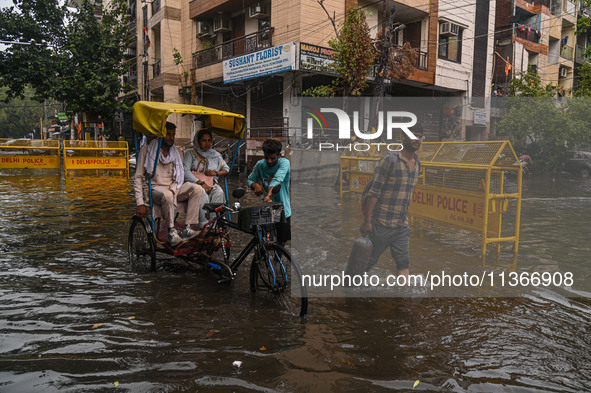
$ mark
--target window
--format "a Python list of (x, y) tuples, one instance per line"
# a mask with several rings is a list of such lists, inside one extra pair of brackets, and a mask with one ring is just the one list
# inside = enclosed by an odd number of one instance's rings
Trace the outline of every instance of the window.
[(443, 59), (460, 63), (461, 61), (461, 53), (462, 39), (463, 29), (459, 28), (457, 35), (449, 34), (439, 34), (439, 50), (438, 57)]

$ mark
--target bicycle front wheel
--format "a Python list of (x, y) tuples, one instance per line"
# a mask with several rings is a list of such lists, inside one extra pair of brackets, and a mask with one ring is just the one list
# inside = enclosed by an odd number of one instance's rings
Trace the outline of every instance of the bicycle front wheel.
[(302, 274), (300, 269), (296, 262), (291, 260), (291, 256), (287, 250), (277, 244), (267, 244), (263, 247), (260, 247), (255, 253), (251, 266), (250, 273), (250, 283), (251, 291), (265, 294), (289, 313), (305, 316), (307, 312), (308, 305), (307, 290), (302, 284)]
[(155, 245), (151, 233), (148, 232), (146, 221), (138, 217), (133, 217), (128, 236), (128, 253), (132, 271), (145, 272), (151, 272), (155, 271), (156, 263)]

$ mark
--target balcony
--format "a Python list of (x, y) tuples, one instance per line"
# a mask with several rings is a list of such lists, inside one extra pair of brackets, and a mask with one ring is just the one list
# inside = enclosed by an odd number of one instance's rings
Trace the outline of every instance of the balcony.
[[(516, 38), (520, 38), (527, 41), (531, 42), (535, 44), (540, 44), (541, 31), (530, 26), (518, 24), (516, 30), (515, 34)], [(521, 28), (523, 25), (523, 29)]]
[[(425, 70), (427, 70), (427, 62), (428, 56), (427, 58), (428, 53), (424, 51), (421, 51), (417, 48), (414, 49), (417, 50), (417, 54), (418, 56), (416, 62), (413, 66), (418, 69)], [(392, 47), (395, 52), (396, 48), (400, 48), (400, 46), (396, 45)]]
[(124, 56), (126, 59), (129, 58), (135, 58), (137, 55), (137, 50), (134, 48), (128, 47), (130, 48), (126, 48), (124, 52)]
[(160, 76), (161, 72), (161, 60), (157, 60), (152, 66), (153, 66), (153, 78)]
[[(427, 65), (428, 53), (423, 51), (419, 51), (417, 48), (417, 52), (418, 56), (415, 65), (414, 63), (414, 68), (421, 70), (427, 71), (428, 69)], [(378, 66), (375, 62), (371, 69), (368, 76), (368, 79), (373, 80), (375, 79), (375, 76), (377, 72)], [(393, 46), (393, 47), (395, 51), (395, 48), (400, 46)]]
[(560, 50), (560, 56), (568, 60), (573, 60), (574, 54), (574, 48), (563, 43), (561, 43)]
[(255, 52), (262, 49), (272, 46), (272, 36), (275, 28), (270, 28), (230, 40), (203, 50), (193, 53), (193, 68), (199, 68), (214, 64), (238, 56)]
[(161, 1), (159, 0), (153, 0), (151, 4), (152, 4), (152, 15), (155, 15), (159, 10), (160, 12), (161, 6)]

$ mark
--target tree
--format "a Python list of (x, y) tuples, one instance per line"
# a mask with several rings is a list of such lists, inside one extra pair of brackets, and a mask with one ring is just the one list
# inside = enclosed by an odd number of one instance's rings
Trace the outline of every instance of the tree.
[[(101, 116), (106, 122), (120, 106), (117, 97), (123, 90), (121, 78), (128, 68), (123, 61), (124, 52), (129, 45), (127, 5), (123, 0), (112, 0), (108, 8), (85, 0), (79, 9), (73, 12), (60, 5), (58, 0), (15, 0), (15, 6), (0, 12), (0, 39), (16, 41), (35, 45), (13, 45), (3, 52), (0, 70), (0, 83), (8, 87), (6, 100), (23, 95), (23, 89), (28, 83), (33, 88), (37, 99), (51, 98), (64, 103), (69, 114), (84, 112), (93, 116)], [(38, 45), (43, 40), (45, 45)]]
[(120, 105), (117, 98), (122, 90), (121, 76), (128, 70), (128, 65), (123, 62), (124, 52), (129, 45), (129, 38), (126, 14), (127, 6), (123, 0), (111, 1), (111, 8), (98, 7), (88, 1), (84, 1), (78, 13), (74, 15), (71, 22), (66, 26), (66, 38), (58, 67), (57, 78), (58, 83), (51, 87), (51, 95), (59, 101), (63, 101), (71, 112), (82, 112), (110, 119)]
[(569, 152), (576, 140), (581, 123), (580, 119), (575, 119), (568, 109), (567, 100), (557, 100), (557, 86), (550, 84), (543, 86), (538, 74), (531, 72), (523, 72), (511, 81), (511, 96), (504, 100), (508, 111), (497, 124), (497, 136), (502, 139), (509, 139), (518, 154), (528, 154), (533, 158), (536, 168), (542, 171), (551, 171), (560, 169)]
[(578, 85), (574, 95), (578, 97), (591, 97), (591, 65), (589, 62), (585, 62), (579, 69)]
[(368, 25), (366, 19), (365, 11), (357, 8), (352, 8), (347, 12), (347, 16), (338, 36), (340, 37), (330, 40), (329, 44), (335, 51), (336, 70), (339, 74), (342, 81), (343, 91), (343, 96), (359, 96), (367, 86), (367, 77), (375, 58), (375, 54), (372, 44)]
[[(375, 76), (375, 80), (379, 82), (386, 78), (401, 80), (407, 79), (414, 69), (418, 56), (418, 51), (406, 43), (401, 47), (396, 47), (391, 32), (395, 30), (390, 26), (378, 35), (377, 40), (372, 40), (366, 18), (366, 11), (361, 8), (350, 8), (344, 22), (337, 31), (335, 20), (323, 5), (323, 0), (317, 0), (332, 23), (335, 30), (335, 38), (329, 41), (329, 45), (335, 50), (334, 58), (339, 78), (330, 85), (324, 85), (310, 88), (303, 92), (303, 95), (322, 97), (341, 95), (345, 96), (360, 96), (368, 86), (367, 81), (378, 56), (386, 54), (386, 59), (382, 70)], [(384, 47), (388, 41), (388, 36), (390, 44), (387, 51)], [(391, 20), (394, 14), (392, 9)]]
[(536, 73), (530, 70), (527, 72), (520, 72), (517, 77), (511, 80), (510, 85), (510, 96), (529, 97), (553, 97), (557, 95), (558, 87), (550, 83), (544, 86), (542, 84), (541, 77)]
[[(575, 35), (584, 35), (588, 34), (591, 30), (591, 17), (586, 14), (582, 12), (577, 15), (577, 20), (575, 32)], [(581, 5), (581, 9), (591, 8), (591, 0), (574, 0)], [(585, 50), (585, 54), (586, 58), (591, 58), (591, 46), (587, 46)]]
[[(0, 103), (0, 138), (22, 138), (33, 132), (35, 133), (35, 137), (40, 138), (39, 130), (40, 124), (40, 119), (44, 115), (43, 103), (38, 102), (31, 99), (32, 93), (31, 89), (25, 89), (24, 92), (25, 99), (16, 98), (9, 103)], [(0, 102), (5, 96), (5, 88), (0, 90)], [(54, 108), (52, 105), (50, 108)]]
[[(362, 9), (352, 8), (348, 10), (347, 15), (339, 31), (335, 30), (335, 37), (328, 42), (331, 48), (335, 50), (334, 59), (339, 78), (330, 85), (317, 86), (306, 90), (303, 94), (313, 96), (333, 96), (337, 95), (348, 96), (359, 96), (367, 86), (367, 79), (375, 58), (375, 54), (370, 35), (365, 13)], [(329, 17), (335, 27), (334, 19)], [(320, 4), (324, 7), (320, 0)]]
[(14, 6), (0, 10), (0, 39), (20, 43), (12, 45), (0, 52), (0, 85), (9, 88), (5, 93), (4, 101), (7, 102), (16, 97), (24, 98), (25, 87), (32, 85), (35, 97), (41, 100), (50, 97), (47, 93), (54, 77), (54, 69), (52, 65), (58, 61), (58, 55), (52, 48), (56, 47), (63, 36), (65, 19), (68, 12), (64, 6), (60, 6), (59, 0), (13, 0)]

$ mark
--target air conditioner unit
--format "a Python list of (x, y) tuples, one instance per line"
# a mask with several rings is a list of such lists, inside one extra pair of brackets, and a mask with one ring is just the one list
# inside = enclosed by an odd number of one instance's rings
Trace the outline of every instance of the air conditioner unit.
[(267, 4), (268, 3), (258, 2), (254, 4), (252, 4), (249, 8), (249, 17), (259, 19), (270, 17), (269, 8)]
[(440, 35), (452, 35), (457, 36), (459, 33), (459, 25), (449, 22), (444, 22), (440, 24)]
[(207, 22), (199, 21), (197, 23), (197, 38), (205, 36), (210, 35), (213, 33), (213, 29), (211, 24)]
[(213, 29), (214, 32), (218, 32), (231, 31), (231, 24), (230, 17), (227, 15), (222, 13), (218, 13), (214, 18)]
[(562, 78), (566, 78), (568, 74), (568, 69), (565, 67), (560, 67), (559, 70), (559, 77)]

